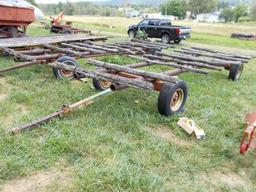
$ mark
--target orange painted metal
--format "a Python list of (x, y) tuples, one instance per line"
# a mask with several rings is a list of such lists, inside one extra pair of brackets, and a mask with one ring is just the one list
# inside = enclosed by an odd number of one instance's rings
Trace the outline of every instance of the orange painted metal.
[(256, 112), (250, 112), (252, 113), (248, 113), (245, 118), (246, 124), (247, 124), (245, 129), (243, 135), (240, 147), (240, 153), (242, 154), (246, 153), (249, 149), (250, 148), (254, 149), (255, 147), (256, 149), (256, 137), (255, 133), (256, 125)]
[(154, 81), (154, 90), (156, 91), (160, 91), (162, 87), (164, 84), (164, 82), (159, 80), (155, 80), (157, 81)]
[(26, 26), (35, 21), (34, 9), (32, 8), (19, 7), (15, 7), (0, 5), (0, 25), (5, 26)]

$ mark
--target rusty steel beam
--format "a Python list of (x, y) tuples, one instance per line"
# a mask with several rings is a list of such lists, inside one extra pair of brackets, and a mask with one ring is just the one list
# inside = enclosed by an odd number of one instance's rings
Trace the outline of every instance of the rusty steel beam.
[(87, 106), (93, 103), (95, 100), (96, 99), (100, 97), (108, 94), (112, 92), (110, 91), (112, 90), (108, 89), (90, 97), (84, 99), (73, 104), (66, 106), (63, 107), (59, 110), (51, 114), (46, 116), (30, 122), (26, 124), (15, 128), (10, 131), (11, 134), (16, 134), (25, 131), (30, 130), (36, 126), (38, 126), (51, 120), (62, 116), (82, 106)]
[(31, 62), (24, 62), (24, 63), (9, 67), (1, 69), (0, 72), (1, 73), (7, 72), (10, 71), (17, 69), (18, 69), (34, 65), (41, 63), (37, 61), (33, 61)]

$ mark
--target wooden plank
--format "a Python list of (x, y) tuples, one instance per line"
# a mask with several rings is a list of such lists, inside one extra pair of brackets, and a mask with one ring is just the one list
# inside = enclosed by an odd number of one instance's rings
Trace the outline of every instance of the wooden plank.
[(94, 71), (86, 69), (79, 67), (74, 67), (67, 65), (63, 63), (53, 62), (55, 63), (48, 64), (54, 68), (63, 69), (70, 71), (76, 71), (74, 72), (83, 75), (88, 78), (94, 78), (98, 80), (104, 80), (109, 81), (113, 83), (118, 83), (129, 86), (141, 89), (150, 90), (154, 90), (154, 86), (152, 83), (139, 79), (133, 79), (127, 78), (117, 75), (107, 73), (100, 71)]
[(204, 74), (208, 74), (208, 71), (202, 70), (189, 66), (185, 65), (181, 65), (173, 63), (165, 62), (157, 60), (148, 59), (146, 58), (142, 58), (137, 56), (129, 55), (129, 57), (140, 60), (150, 63), (155, 64), (166, 66), (174, 67), (175, 68), (182, 69), (186, 71), (190, 71), (196, 73)]
[(175, 83), (177, 83), (178, 80), (175, 78), (158, 73), (151, 72), (139, 70), (134, 69), (127, 67), (114, 64), (100, 61), (95, 60), (91, 59), (90, 59), (86, 61), (88, 62), (86, 63), (90, 64), (95, 65), (99, 67), (116, 70), (119, 71), (129, 73), (135, 75), (137, 75), (145, 77), (149, 77), (149, 78), (161, 80), (170, 82)]
[(69, 34), (67, 35), (56, 35), (46, 36), (30, 37), (12, 38), (0, 39), (0, 47), (7, 47), (12, 48), (17, 47), (21, 47), (36, 46), (44, 44), (51, 44), (63, 42), (83, 41), (90, 40), (96, 41), (99, 40), (104, 40), (108, 39), (106, 37), (102, 37), (90, 36), (83, 34)]

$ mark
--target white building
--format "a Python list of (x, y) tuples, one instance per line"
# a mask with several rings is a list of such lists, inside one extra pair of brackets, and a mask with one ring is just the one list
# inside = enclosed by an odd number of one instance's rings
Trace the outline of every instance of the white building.
[(215, 11), (217, 12), (204, 14), (199, 14), (197, 15), (196, 20), (198, 22), (207, 22), (212, 23), (223, 22), (223, 19), (220, 18), (220, 12), (219, 12)]
[(140, 14), (141, 13), (135, 10), (128, 10), (130, 11), (126, 11), (125, 16), (129, 18), (134, 17), (138, 17)]
[(149, 18), (162, 19), (166, 19), (174, 21), (172, 20), (178, 20), (178, 17), (171, 15), (163, 15), (160, 13), (144, 13), (143, 15), (142, 13), (142, 18)]

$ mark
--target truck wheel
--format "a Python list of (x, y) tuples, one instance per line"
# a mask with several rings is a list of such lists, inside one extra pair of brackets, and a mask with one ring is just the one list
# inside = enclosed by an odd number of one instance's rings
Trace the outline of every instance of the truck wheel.
[(170, 35), (166, 34), (163, 34), (161, 37), (161, 42), (165, 44), (169, 44), (170, 42)]
[(57, 33), (55, 27), (52, 26), (50, 29), (50, 33)]
[(176, 44), (179, 44), (181, 41), (181, 39), (178, 39), (174, 40), (175, 45)]
[(133, 30), (129, 30), (128, 33), (130, 39), (134, 39), (136, 34), (135, 35), (135, 31)]
[(19, 37), (19, 31), (17, 27), (13, 26), (9, 27), (8, 28), (8, 32), (11, 38), (14, 38)]
[(62, 33), (65, 34), (72, 34), (72, 30), (70, 29), (64, 29)]
[[(75, 75), (73, 71), (68, 71), (64, 69), (59, 69), (53, 68), (53, 74), (54, 74), (56, 78), (61, 79), (66, 79), (71, 80), (73, 79)], [(78, 65), (75, 59), (72, 58), (67, 56), (62, 56), (64, 57), (61, 57), (56, 61), (62, 64), (64, 64), (64, 63), (68, 65), (76, 67)]]
[(239, 65), (233, 64), (232, 66), (231, 64), (229, 75), (229, 79), (233, 80), (231, 81), (236, 81), (240, 80), (241, 76), (242, 76), (243, 68), (243, 64)]
[(111, 83), (107, 81), (102, 81), (95, 79), (93, 79), (92, 82), (95, 89), (101, 91), (108, 89), (111, 85)]
[(179, 82), (175, 84), (169, 83), (163, 85), (160, 91), (160, 93), (158, 99), (158, 110), (160, 114), (167, 116), (173, 115), (181, 112), (185, 109), (184, 108), (187, 98), (187, 87), (185, 82), (183, 81), (179, 81)]

